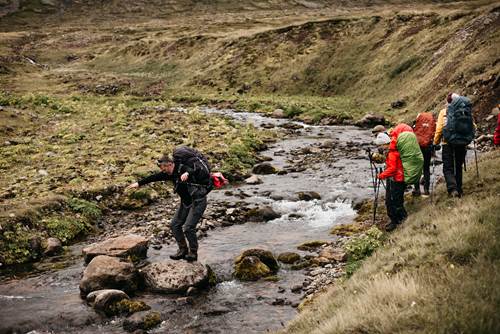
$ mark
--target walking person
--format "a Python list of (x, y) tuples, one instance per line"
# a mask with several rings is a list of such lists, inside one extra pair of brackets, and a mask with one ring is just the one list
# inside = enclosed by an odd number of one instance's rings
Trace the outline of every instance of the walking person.
[(493, 140), (495, 147), (500, 147), (500, 104), (493, 109), (493, 110), (492, 114), (497, 117), (497, 124), (496, 128), (494, 132), (494, 136)]
[(202, 217), (207, 205), (207, 194), (213, 189), (209, 163), (206, 158), (199, 152), (193, 148), (185, 147), (181, 147), (174, 150), (172, 157), (164, 156), (158, 160), (158, 164), (160, 172), (153, 174), (129, 185), (127, 189), (137, 188), (152, 182), (161, 181), (172, 181), (174, 186), (174, 191), (179, 195), (181, 202), (171, 222), (171, 230), (179, 248), (177, 253), (169, 257), (174, 260), (186, 259), (188, 261), (197, 261), (198, 242), (196, 232), (196, 227)]
[(469, 99), (454, 93), (449, 93), (446, 100), (448, 106), (441, 110), (438, 117), (434, 141), (434, 145), (442, 145), (443, 174), (445, 178), (448, 194), (451, 197), (458, 198), (463, 195), (462, 180), (462, 169), (465, 162), (467, 146), (474, 138), (475, 131), (472, 116), (472, 106)]
[(404, 207), (404, 193), (406, 186), (404, 178), (403, 164), (398, 151), (395, 147), (391, 147), (391, 138), (385, 133), (379, 133), (374, 143), (381, 148), (387, 153), (385, 170), (377, 176), (381, 180), (386, 180), (386, 191), (385, 202), (388, 215), (390, 219), (390, 223), (385, 226), (386, 231), (392, 231), (407, 218), (407, 213)]
[[(428, 196), (430, 187), (430, 169), (431, 159), (433, 152), (433, 148), (432, 146), (436, 128), (436, 123), (432, 114), (432, 113), (425, 112), (427, 113), (419, 113), (417, 116), (414, 127), (414, 132), (416, 136), (424, 159), (423, 166), (424, 188), (424, 195)], [(414, 184), (413, 196), (421, 196), (420, 185), (420, 180)]]

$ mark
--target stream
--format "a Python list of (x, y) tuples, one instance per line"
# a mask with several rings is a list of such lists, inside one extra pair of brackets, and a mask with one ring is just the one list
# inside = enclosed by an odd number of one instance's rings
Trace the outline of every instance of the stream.
[[(205, 108), (203, 112), (231, 117), (236, 121), (253, 124), (257, 127), (278, 128), (286, 133), (283, 139), (271, 144), (261, 155), (268, 158), (273, 166), (289, 172), (283, 175), (259, 175), (263, 183), (255, 185), (240, 184), (221, 191), (213, 191), (209, 196), (209, 205), (216, 206), (223, 202), (232, 202), (236, 206), (242, 201), (256, 206), (269, 205), (282, 217), (265, 223), (245, 223), (211, 229), (200, 241), (199, 261), (210, 265), (221, 281), (212, 289), (193, 298), (193, 302), (187, 302), (179, 296), (140, 292), (134, 298), (144, 301), (161, 314), (164, 322), (149, 333), (260, 333), (279, 329), (296, 316), (297, 310), (291, 305), (299, 303), (303, 294), (290, 292), (293, 285), (302, 284), (307, 275), (304, 270), (292, 270), (284, 264), (278, 273), (279, 281), (240, 282), (232, 278), (233, 259), (245, 249), (258, 247), (270, 250), (275, 254), (291, 250), (305, 256), (307, 252), (297, 251), (297, 245), (309, 240), (332, 240), (336, 238), (328, 232), (334, 225), (352, 222), (356, 214), (351, 203), (373, 195), (369, 165), (364, 149), (372, 140), (370, 131), (348, 126), (313, 126), (287, 120), (270, 118), (257, 114)], [(121, 324), (122, 318), (106, 318), (99, 315), (80, 298), (78, 286), (83, 268), (81, 249), (91, 241), (70, 246), (67, 252), (75, 258), (66, 267), (34, 274), (21, 279), (9, 280), (0, 283), (0, 333), (124, 333)], [(176, 250), (174, 243), (164, 243), (160, 249), (149, 247), (148, 256), (149, 261), (165, 259)], [(314, 191), (322, 195), (320, 200), (298, 201), (297, 192)], [(161, 201), (145, 210), (154, 214), (165, 203)], [(277, 299), (290, 301), (276, 306)], [(163, 217), (166, 224), (171, 217)]]

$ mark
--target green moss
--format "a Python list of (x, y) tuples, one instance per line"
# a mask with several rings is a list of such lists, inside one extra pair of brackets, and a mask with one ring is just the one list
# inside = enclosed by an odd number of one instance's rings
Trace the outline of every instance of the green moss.
[(347, 253), (350, 260), (355, 261), (361, 260), (372, 254), (374, 250), (381, 246), (384, 239), (384, 234), (377, 227), (373, 226), (363, 234), (357, 237), (352, 238), (346, 243), (344, 247)]
[(147, 314), (144, 319), (144, 330), (148, 330), (153, 328), (160, 324), (161, 322), (161, 316), (159, 312), (151, 312)]
[(65, 217), (53, 217), (44, 219), (43, 222), (50, 236), (60, 239), (64, 244), (72, 240), (86, 232), (90, 230), (90, 226), (85, 220), (73, 218)]
[(92, 202), (87, 201), (82, 199), (75, 198), (71, 198), (68, 202), (68, 206), (75, 212), (81, 214), (90, 220), (97, 220), (102, 216), (102, 212), (98, 205)]
[(208, 283), (210, 286), (214, 286), (218, 283), (218, 279), (215, 273), (209, 265), (206, 265), (208, 272)]
[(124, 299), (120, 301), (113, 304), (106, 310), (106, 314), (109, 316), (122, 314), (126, 314), (127, 316), (136, 312), (144, 311), (152, 309), (151, 307), (142, 301), (139, 301), (127, 299)]
[(11, 224), (8, 229), (3, 230), (0, 235), (0, 262), (4, 265), (9, 265), (25, 263), (38, 259), (41, 255), (41, 249), (37, 247), (38, 241), (42, 238), (42, 234), (39, 231), (31, 229), (19, 223)]

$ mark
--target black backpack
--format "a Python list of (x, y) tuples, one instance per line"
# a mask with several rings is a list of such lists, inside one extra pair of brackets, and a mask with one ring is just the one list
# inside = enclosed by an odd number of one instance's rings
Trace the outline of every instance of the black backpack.
[(470, 101), (467, 97), (461, 96), (454, 99), (448, 106), (446, 116), (447, 121), (443, 131), (444, 140), (449, 144), (456, 145), (467, 145), (471, 143), (474, 138), (475, 134), (474, 124), (472, 114), (472, 105)]
[(174, 150), (173, 155), (173, 159), (176, 166), (179, 170), (185, 165), (193, 169), (194, 169), (193, 181), (197, 184), (203, 185), (210, 186), (211, 180), (211, 168), (207, 158), (200, 152), (195, 149), (189, 147), (180, 147)]

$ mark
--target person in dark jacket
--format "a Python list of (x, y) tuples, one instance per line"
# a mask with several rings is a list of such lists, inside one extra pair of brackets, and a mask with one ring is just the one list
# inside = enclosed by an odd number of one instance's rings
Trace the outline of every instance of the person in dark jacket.
[(172, 181), (174, 186), (174, 191), (179, 195), (181, 202), (171, 222), (171, 229), (179, 249), (177, 253), (169, 257), (174, 260), (186, 259), (188, 261), (197, 261), (198, 242), (196, 232), (196, 226), (201, 219), (207, 206), (207, 194), (211, 191), (210, 176), (210, 168), (206, 160), (201, 153), (191, 148), (185, 147), (181, 147), (174, 150), (172, 157), (164, 156), (158, 160), (158, 164), (160, 172), (153, 174), (129, 185), (127, 189), (137, 188), (152, 182), (161, 181)]

